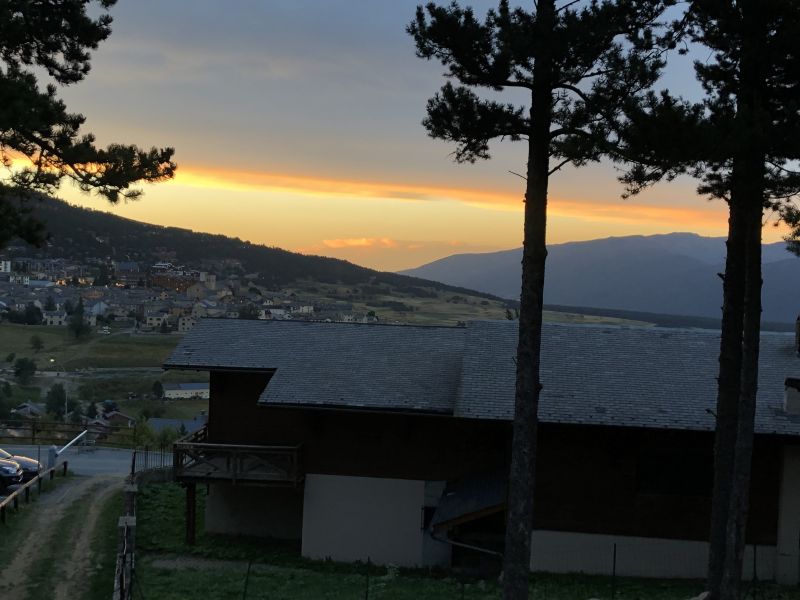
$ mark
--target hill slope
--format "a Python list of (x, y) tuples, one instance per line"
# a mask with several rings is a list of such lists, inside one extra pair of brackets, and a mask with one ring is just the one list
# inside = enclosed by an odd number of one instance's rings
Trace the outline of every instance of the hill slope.
[(474, 292), (438, 282), (431, 282), (394, 273), (374, 271), (342, 260), (325, 257), (304, 255), (220, 235), (200, 233), (185, 229), (147, 224), (107, 213), (74, 206), (58, 200), (45, 198), (36, 206), (35, 215), (46, 224), (50, 239), (45, 248), (38, 249), (22, 246), (9, 247), (11, 255), (38, 254), (53, 257), (69, 257), (75, 259), (94, 257), (116, 260), (136, 260), (148, 265), (165, 258), (179, 264), (198, 265), (227, 260), (238, 261), (245, 273), (260, 272), (259, 283), (269, 286), (284, 286), (302, 280), (345, 285), (365, 284), (384, 285), (413, 296), (427, 297), (423, 287), (490, 298), (490, 294)]
[[(721, 281), (718, 274), (724, 270), (725, 238), (708, 238), (689, 233), (674, 233), (664, 235), (619, 237), (549, 246), (545, 300), (546, 304), (617, 309), (679, 315), (720, 317)], [(519, 293), (521, 248), (494, 253), (454, 255), (402, 273), (475, 289), (507, 298), (517, 298)], [(764, 245), (764, 320), (792, 323), (800, 311), (800, 260), (789, 254), (782, 243)]]

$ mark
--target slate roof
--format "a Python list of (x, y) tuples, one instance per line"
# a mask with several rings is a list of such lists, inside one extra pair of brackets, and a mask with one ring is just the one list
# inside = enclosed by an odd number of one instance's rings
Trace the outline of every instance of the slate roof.
[(329, 406), (451, 414), (456, 398), (465, 330), (453, 328), (273, 321), (201, 319), (199, 323), (187, 334), (168, 360), (164, 367), (271, 370), (276, 370), (260, 400), (265, 403), (290, 405)]
[[(667, 429), (713, 430), (716, 398), (719, 344), (719, 332), (708, 330), (591, 326), (545, 324), (542, 345), (540, 420), (552, 423), (609, 425)], [(514, 388), (514, 361), (517, 335), (515, 327), (503, 322), (470, 323), (462, 368), (461, 386), (454, 412), (455, 416), (512, 420)], [(800, 416), (787, 415), (782, 409), (785, 377), (800, 374), (800, 360), (794, 352), (794, 334), (765, 333), (761, 335), (759, 386), (756, 421), (756, 433), (800, 435)]]
[[(259, 402), (276, 405), (317, 406), (436, 412), (462, 418), (512, 420), (513, 410), (517, 322), (504, 321), (470, 322), (466, 328), (396, 326), (272, 321), (241, 321), (204, 319), (183, 339), (164, 366), (171, 368), (276, 370)], [(690, 430), (713, 430), (719, 345), (719, 332), (707, 330), (544, 324), (541, 373), (543, 387), (539, 414), (542, 422)], [(762, 333), (756, 433), (800, 435), (800, 416), (787, 415), (782, 409), (785, 377), (800, 376), (800, 360), (795, 353), (792, 334)]]

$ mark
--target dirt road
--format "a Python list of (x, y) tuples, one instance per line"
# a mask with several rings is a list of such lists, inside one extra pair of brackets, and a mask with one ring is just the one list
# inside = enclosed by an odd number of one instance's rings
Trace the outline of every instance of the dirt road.
[(120, 477), (88, 477), (74, 476), (53, 491), (43, 494), (35, 504), (24, 509), (33, 511), (30, 519), (26, 522), (27, 532), (17, 549), (8, 555), (0, 571), (0, 597), (36, 600), (44, 599), (67, 600), (79, 600), (83, 598), (93, 567), (91, 542), (101, 508), (110, 495), (119, 492), (123, 483)]

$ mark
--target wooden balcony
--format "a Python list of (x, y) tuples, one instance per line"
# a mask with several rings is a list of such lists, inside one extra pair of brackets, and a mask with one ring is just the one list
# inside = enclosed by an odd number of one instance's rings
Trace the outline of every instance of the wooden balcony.
[(298, 486), (303, 482), (304, 478), (301, 462), (301, 446), (272, 446), (217, 444), (207, 442), (207, 431), (205, 427), (197, 432), (180, 440), (174, 444), (174, 468), (175, 480), (184, 483), (201, 483), (224, 482), (247, 485)]

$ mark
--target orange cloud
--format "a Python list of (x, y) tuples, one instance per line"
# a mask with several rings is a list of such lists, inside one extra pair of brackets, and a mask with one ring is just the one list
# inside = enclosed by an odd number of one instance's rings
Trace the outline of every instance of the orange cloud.
[(521, 205), (521, 196), (482, 190), (454, 188), (397, 183), (309, 177), (297, 175), (235, 170), (207, 169), (201, 167), (182, 165), (174, 180), (176, 184), (201, 187), (217, 187), (225, 189), (259, 190), (277, 192), (281, 191), (316, 196), (331, 196), (353, 198), (377, 198), (416, 201), (458, 200), (482, 204)]
[(327, 239), (322, 242), (325, 247), (334, 249), (347, 248), (370, 248), (374, 247), (389, 248), (397, 248), (399, 244), (395, 240), (388, 238), (346, 238), (344, 239)]
[(606, 203), (558, 199), (554, 199), (549, 204), (548, 211), (550, 215), (585, 219), (593, 221), (624, 223), (659, 223), (698, 227), (711, 227), (724, 225), (727, 211), (723, 203), (707, 203), (694, 208), (675, 206), (657, 206), (631, 203), (622, 199), (617, 203)]
[[(321, 197), (388, 199), (411, 201), (454, 201), (478, 207), (519, 211), (523, 210), (522, 193), (399, 183), (310, 177), (297, 175), (236, 170), (208, 169), (185, 164), (176, 174), (175, 183), (188, 186), (290, 193)], [(723, 225), (726, 211), (722, 203), (698, 203), (698, 207), (652, 205), (620, 200), (608, 202), (551, 197), (549, 204), (549, 215), (595, 221), (635, 224), (644, 222), (680, 225), (684, 227), (691, 225), (710, 227)], [(367, 245), (362, 241), (380, 238), (362, 238), (349, 245)], [(328, 240), (335, 244), (342, 240)]]

